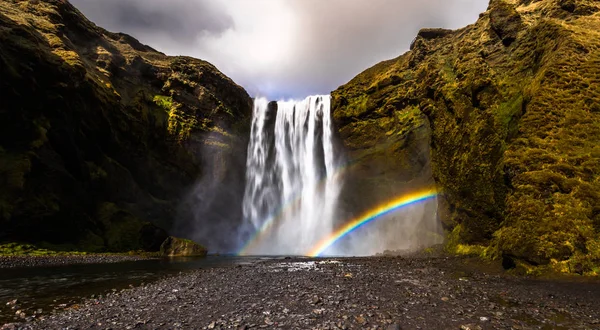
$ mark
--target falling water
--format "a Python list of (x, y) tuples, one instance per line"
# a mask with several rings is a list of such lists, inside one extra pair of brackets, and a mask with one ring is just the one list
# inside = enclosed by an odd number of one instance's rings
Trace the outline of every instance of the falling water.
[(251, 137), (248, 149), (246, 187), (243, 208), (245, 219), (260, 233), (247, 249), (247, 254), (304, 254), (325, 234), (333, 231), (336, 203), (340, 190), (340, 185), (335, 174), (336, 162), (332, 140), (332, 127), (330, 115), (330, 96), (311, 96), (302, 101), (284, 101), (269, 103), (266, 99), (258, 98), (254, 103)]

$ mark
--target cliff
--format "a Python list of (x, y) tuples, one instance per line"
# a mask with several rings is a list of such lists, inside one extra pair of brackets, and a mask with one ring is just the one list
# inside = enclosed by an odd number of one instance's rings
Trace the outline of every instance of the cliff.
[[(474, 24), (458, 30), (426, 29), (419, 33), (408, 52), (395, 59), (382, 62), (363, 72), (333, 93), (334, 118), (348, 155), (360, 166), (384, 168), (386, 173), (411, 173), (411, 177), (397, 179), (409, 186), (416, 186), (410, 180), (421, 175), (430, 161), (432, 177), (442, 191), (438, 213), (449, 234), (447, 246), (451, 251), (474, 251), (486, 257), (497, 259), (504, 258), (508, 266), (518, 264), (527, 267), (545, 265), (562, 272), (600, 273), (600, 80), (600, 3), (589, 0), (492, 0), (487, 11)], [(390, 177), (383, 173), (366, 176), (362, 183)]]
[(196, 226), (222, 219), (188, 219), (177, 226), (174, 217), (192, 214), (179, 206), (196, 182), (212, 181), (228, 187), (214, 192), (214, 200), (225, 200), (225, 205), (214, 203), (224, 218), (239, 218), (243, 188), (246, 146), (251, 116), (251, 100), (245, 91), (207, 62), (187, 57), (165, 55), (124, 34), (109, 32), (93, 24), (68, 2), (63, 0), (29, 1), (7, 0), (0, 3), (0, 136), (0, 239), (48, 243), (55, 246), (91, 251), (121, 251), (141, 248), (157, 250), (166, 235), (165, 230), (175, 229), (189, 237)]

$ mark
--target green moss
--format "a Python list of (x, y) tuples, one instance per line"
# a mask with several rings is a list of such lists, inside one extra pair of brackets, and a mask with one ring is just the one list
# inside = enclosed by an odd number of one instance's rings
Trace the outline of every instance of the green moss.
[(367, 103), (369, 99), (370, 98), (366, 95), (361, 95), (361, 96), (355, 99), (353, 99), (351, 103), (347, 106), (345, 115), (349, 117), (359, 117), (363, 114), (367, 112)]
[(153, 102), (157, 104), (160, 107), (169, 112), (170, 112), (173, 107), (173, 101), (172, 97), (168, 96), (160, 95), (155, 95), (153, 99)]
[(12, 242), (0, 244), (0, 255), (9, 256), (42, 256), (65, 255), (85, 255), (87, 252), (76, 251), (75, 247), (68, 247), (56, 245), (44, 244), (36, 245), (24, 243)]
[(445, 247), (446, 252), (456, 255), (473, 256), (480, 257), (486, 259), (490, 259), (490, 250), (485, 246), (479, 245), (465, 244), (461, 244), (462, 238), (461, 232), (463, 229), (463, 225), (457, 225), (447, 236)]
[(500, 104), (498, 108), (495, 112), (497, 119), (502, 126), (508, 129), (511, 122), (515, 122), (515, 118), (517, 120), (519, 119), (514, 117), (518, 116), (521, 112), (523, 104), (523, 96), (520, 94), (514, 96), (511, 100)]

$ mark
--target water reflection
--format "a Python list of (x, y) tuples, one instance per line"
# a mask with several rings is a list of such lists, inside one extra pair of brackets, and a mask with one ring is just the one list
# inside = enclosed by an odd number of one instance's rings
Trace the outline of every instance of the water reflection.
[[(205, 258), (174, 258), (124, 262), (104, 264), (86, 264), (59, 266), (17, 268), (11, 269), (0, 269), (0, 324), (17, 320), (15, 314), (16, 310), (25, 310), (27, 315), (31, 315), (39, 309), (43, 310), (44, 314), (56, 308), (60, 308), (79, 302), (83, 298), (146, 283), (171, 275), (196, 269), (234, 266), (240, 264), (250, 264), (266, 258), (223, 256), (209, 256)], [(6, 303), (15, 299), (19, 301), (16, 307)]]

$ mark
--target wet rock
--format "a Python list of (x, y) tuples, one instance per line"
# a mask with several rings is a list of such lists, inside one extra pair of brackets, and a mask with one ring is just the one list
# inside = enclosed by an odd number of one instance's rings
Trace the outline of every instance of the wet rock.
[(502, 266), (505, 270), (514, 269), (516, 266), (516, 264), (512, 256), (504, 255), (502, 257)]
[(192, 241), (187, 239), (183, 239), (170, 236), (163, 242), (160, 248), (161, 254), (167, 256), (206, 256), (207, 252), (206, 248)]

